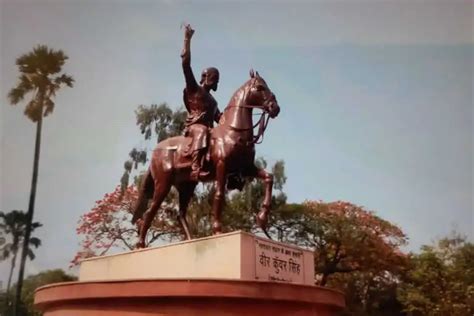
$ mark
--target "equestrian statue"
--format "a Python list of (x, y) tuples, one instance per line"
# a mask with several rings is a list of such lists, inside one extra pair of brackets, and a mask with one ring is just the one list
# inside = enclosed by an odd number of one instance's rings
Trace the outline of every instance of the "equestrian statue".
[[(188, 114), (185, 125), (184, 135), (169, 138), (159, 143), (153, 152), (149, 168), (141, 183), (138, 200), (135, 206), (132, 222), (139, 225), (139, 240), (136, 248), (143, 248), (148, 230), (162, 203), (173, 185), (179, 193), (179, 211), (178, 220), (187, 239), (192, 239), (186, 218), (187, 208), (198, 182), (215, 182), (215, 191), (212, 207), (212, 228), (214, 234), (222, 233), (221, 217), (226, 189), (242, 189), (244, 178), (259, 178), (265, 182), (265, 196), (256, 219), (257, 224), (268, 237), (266, 229), (272, 195), (273, 175), (255, 165), (255, 144), (262, 141), (269, 119), (274, 118), (279, 114), (280, 109), (275, 97), (262, 77), (256, 72), (250, 70), (250, 78), (233, 95), (223, 114), (219, 110), (216, 101), (210, 92), (218, 90), (219, 72), (214, 66), (203, 70), (198, 85), (191, 68), (191, 59), (190, 44), (194, 31), (189, 24), (185, 26), (184, 46), (181, 56), (186, 86), (183, 92), (183, 98)], [(255, 124), (253, 120), (253, 110), (261, 110), (260, 118)], [(152, 199), (150, 208), (147, 203)], [(253, 132), (257, 127), (257, 135)], [(219, 123), (214, 128), (214, 122)]]

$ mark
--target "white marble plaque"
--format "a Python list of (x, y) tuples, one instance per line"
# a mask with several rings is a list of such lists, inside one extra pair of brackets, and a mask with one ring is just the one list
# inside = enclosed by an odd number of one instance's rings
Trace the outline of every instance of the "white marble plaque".
[(288, 247), (279, 243), (274, 243), (269, 241), (265, 241), (261, 239), (255, 239), (256, 254), (255, 258), (256, 270), (256, 279), (264, 281), (271, 281), (296, 283), (305, 284), (304, 275), (304, 255), (302, 250), (296, 248)]

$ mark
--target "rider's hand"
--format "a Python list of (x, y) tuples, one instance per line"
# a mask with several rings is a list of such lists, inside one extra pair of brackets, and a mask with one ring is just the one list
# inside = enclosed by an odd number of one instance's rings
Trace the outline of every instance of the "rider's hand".
[(186, 24), (185, 27), (185, 38), (187, 39), (191, 39), (195, 31), (191, 28), (190, 24)]

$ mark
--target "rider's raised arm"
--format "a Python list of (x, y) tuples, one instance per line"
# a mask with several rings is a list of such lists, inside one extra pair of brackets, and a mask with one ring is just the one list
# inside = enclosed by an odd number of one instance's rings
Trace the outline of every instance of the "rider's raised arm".
[(186, 82), (186, 89), (189, 91), (196, 90), (199, 84), (197, 83), (191, 68), (191, 59), (190, 44), (191, 38), (194, 32), (194, 31), (189, 24), (185, 26), (185, 33), (184, 46), (181, 54), (183, 70)]

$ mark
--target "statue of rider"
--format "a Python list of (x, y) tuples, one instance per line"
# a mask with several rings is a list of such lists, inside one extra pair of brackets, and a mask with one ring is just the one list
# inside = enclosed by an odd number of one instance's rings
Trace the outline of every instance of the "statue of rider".
[(217, 69), (213, 67), (207, 68), (202, 71), (200, 83), (197, 83), (191, 68), (191, 63), (190, 42), (194, 31), (189, 24), (185, 26), (184, 48), (181, 54), (183, 71), (185, 76), (186, 86), (183, 92), (183, 98), (188, 114), (185, 124), (185, 136), (192, 137), (191, 149), (192, 163), (191, 179), (198, 182), (210, 174), (203, 170), (204, 158), (207, 151), (209, 129), (213, 127), (213, 121), (218, 122), (221, 115), (215, 99), (210, 93), (211, 90), (216, 91), (218, 86), (219, 77), (219, 73)]

